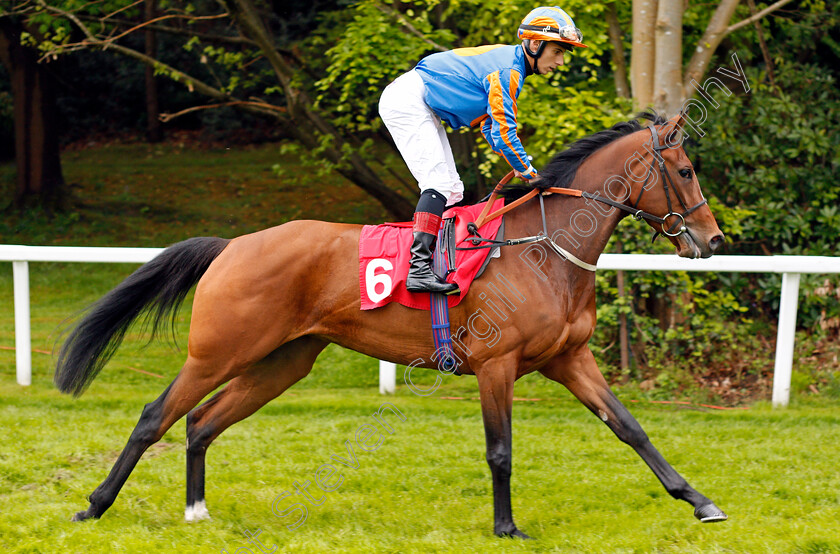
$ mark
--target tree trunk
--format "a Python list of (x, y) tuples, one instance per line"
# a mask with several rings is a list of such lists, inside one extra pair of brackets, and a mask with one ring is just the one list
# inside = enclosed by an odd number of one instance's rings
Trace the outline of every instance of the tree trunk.
[(657, 14), (655, 32), (655, 60), (653, 84), (653, 103), (656, 111), (669, 117), (678, 113), (682, 105), (682, 23), (684, 8), (683, 0), (659, 0)]
[[(774, 72), (774, 64), (769, 52), (764, 36), (763, 28), (760, 22), (756, 19), (753, 23), (765, 63), (769, 83), (772, 89), (776, 88)], [(758, 11), (756, 6), (753, 0), (746, 0), (750, 9), (751, 16), (755, 16)]]
[(632, 10), (633, 46), (631, 53), (631, 83), (635, 109), (643, 109), (653, 104), (653, 84), (655, 65), (655, 28), (658, 5), (658, 0), (633, 0)]
[(337, 166), (336, 171), (379, 201), (386, 209), (396, 217), (403, 220), (410, 220), (413, 216), (415, 203), (387, 186), (382, 180), (358, 154), (346, 152), (348, 144), (340, 132), (313, 108), (313, 103), (305, 91), (293, 85), (293, 70), (278, 52), (270, 35), (251, 0), (220, 0), (227, 10), (235, 15), (242, 34), (255, 41), (268, 62), (272, 67), (284, 91), (287, 113), (294, 123), (291, 130), (298, 139), (308, 148), (314, 149), (322, 146), (323, 138), (327, 138), (328, 146), (321, 148), (323, 155)]
[[(154, 72), (154, 67), (147, 65), (145, 69), (146, 106), (147, 116), (147, 128), (146, 137), (148, 142), (153, 143), (160, 142), (163, 138), (161, 123), (159, 119), (159, 108), (157, 82)], [(147, 28), (145, 32), (145, 54), (153, 59), (157, 57), (156, 31)], [(145, 20), (149, 21), (155, 18), (157, 7), (157, 0), (145, 0)]]
[(627, 78), (627, 72), (622, 34), (618, 18), (616, 4), (611, 2), (607, 7), (606, 15), (608, 24), (608, 31), (610, 42), (612, 46), (612, 60), (614, 68), (614, 81), (617, 95), (624, 98), (630, 98), (631, 96), (629, 84)]
[(715, 51), (726, 34), (727, 27), (740, 0), (721, 0), (711, 18), (703, 35), (699, 41), (686, 68), (683, 86), (686, 98), (691, 97), (697, 90), (691, 86), (691, 81), (694, 80), (700, 83), (707, 70), (711, 59)]
[(9, 70), (14, 106), (15, 152), (17, 175), (15, 191), (12, 204), (16, 208), (23, 208), (32, 205), (40, 205), (50, 212), (65, 208), (69, 198), (68, 189), (62, 174), (57, 127), (57, 110), (52, 78), (42, 65), (38, 63), (38, 53), (34, 49), (20, 45), (20, 36), (23, 29), (9, 18), (0, 18), (0, 60)]
[[(628, 336), (627, 315), (622, 312), (619, 315), (619, 333), (620, 355), (620, 365), (624, 379), (628, 375), (629, 365), (629, 347)], [(626, 296), (626, 292), (624, 274), (623, 270), (617, 270), (617, 295), (620, 300)], [(619, 239), (616, 244), (616, 249), (617, 253), (622, 253), (623, 249), (622, 243)]]

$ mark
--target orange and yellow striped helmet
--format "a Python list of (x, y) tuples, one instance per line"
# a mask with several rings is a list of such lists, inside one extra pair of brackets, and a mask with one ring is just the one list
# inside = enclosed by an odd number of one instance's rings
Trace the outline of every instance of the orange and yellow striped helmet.
[(559, 42), (573, 46), (586, 48), (582, 41), (582, 34), (570, 16), (562, 8), (555, 7), (538, 7), (527, 14), (518, 28), (517, 37), (521, 40), (535, 40)]

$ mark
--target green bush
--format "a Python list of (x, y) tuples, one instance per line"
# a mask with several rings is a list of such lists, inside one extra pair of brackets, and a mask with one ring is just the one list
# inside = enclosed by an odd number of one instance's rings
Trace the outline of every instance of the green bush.
[[(772, 86), (761, 55), (738, 49), (752, 89), (747, 94), (732, 87), (733, 95), (714, 94), (721, 106), (710, 110), (702, 127), (706, 135), (688, 149), (711, 208), (728, 240), (723, 255), (787, 255), (840, 256), (840, 191), (836, 179), (840, 153), (840, 95), (837, 91), (837, 63), (826, 63), (840, 54), (826, 30), (837, 19), (837, 9), (804, 11), (798, 24), (781, 26), (769, 20), (764, 22), (779, 40), (771, 45), (775, 72)], [(696, 377), (725, 371), (737, 378), (761, 379), (761, 373), (771, 371), (781, 284), (780, 275), (740, 273), (704, 274), (634, 272), (625, 274), (627, 298), (618, 299), (614, 273), (598, 275), (599, 325), (592, 346), (613, 379), (619, 378), (618, 335), (618, 315), (622, 312), (628, 316), (630, 338), (635, 356), (630, 373), (633, 377), (652, 378), (658, 390), (679, 390), (686, 369)], [(834, 395), (838, 389), (837, 354), (840, 323), (840, 280), (836, 276), (802, 275), (799, 301), (796, 363), (798, 370), (795, 386), (808, 392), (810, 385)], [(627, 220), (618, 229), (624, 252), (673, 252), (666, 241), (651, 247), (647, 227)], [(752, 31), (734, 40), (732, 48), (755, 41)], [(614, 240), (607, 251), (618, 251)]]

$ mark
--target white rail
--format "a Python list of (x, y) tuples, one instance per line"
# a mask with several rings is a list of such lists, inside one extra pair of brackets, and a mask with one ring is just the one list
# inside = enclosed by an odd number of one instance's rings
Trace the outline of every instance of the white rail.
[(164, 250), (160, 248), (121, 248), (25, 246), (21, 245), (0, 245), (0, 262), (11, 261), (13, 265), (13, 276), (15, 323), (16, 375), (19, 385), (27, 386), (31, 384), (31, 336), (29, 274), (28, 262), (86, 262), (109, 263), (146, 263)]
[[(604, 270), (646, 271), (650, 270), (673, 271), (779, 273), (783, 274), (774, 373), (772, 401), (774, 405), (786, 406), (789, 400), (800, 275), (804, 273), (823, 274), (840, 273), (840, 257), (794, 256), (717, 256), (703, 260), (692, 260), (670, 255), (621, 254), (603, 254), (598, 261), (598, 268)], [(161, 252), (161, 248), (113, 248), (0, 245), (0, 260), (13, 262), (17, 383), (24, 385), (31, 385), (31, 348), (28, 262), (88, 262), (111, 263), (145, 263)], [(393, 392), (395, 387), (395, 365), (380, 361), (380, 392)]]
[(711, 258), (694, 260), (667, 255), (632, 255), (602, 254), (598, 262), (598, 269), (623, 270), (673, 270), (696, 271), (773, 273), (782, 273), (781, 295), (773, 380), (772, 404), (778, 406), (787, 406), (789, 399), (793, 360), (800, 275), (804, 273), (815, 274), (840, 273), (840, 257), (808, 256), (716, 256)]

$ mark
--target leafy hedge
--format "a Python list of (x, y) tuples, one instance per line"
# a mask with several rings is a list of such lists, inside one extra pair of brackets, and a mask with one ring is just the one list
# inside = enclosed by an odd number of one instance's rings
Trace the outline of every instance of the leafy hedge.
[[(719, 95), (720, 109), (710, 111), (703, 128), (706, 134), (690, 151), (700, 169), (698, 177), (727, 240), (725, 254), (760, 255), (780, 254), (840, 256), (840, 190), (836, 178), (840, 154), (840, 97), (832, 71), (824, 66), (797, 63), (782, 58), (777, 60), (775, 89), (762, 79), (767, 76), (756, 69), (747, 69), (753, 88), (748, 94)], [(618, 298), (614, 275), (606, 275), (599, 280), (599, 331), (593, 344), (610, 345), (618, 339), (618, 312), (629, 314), (632, 340), (645, 346), (643, 359), (636, 365), (641, 376), (657, 375), (669, 386), (678, 387), (680, 371), (698, 374), (725, 371), (756, 376), (772, 369), (772, 352), (780, 293), (781, 276), (762, 274), (694, 274), (651, 272), (626, 274), (628, 293), (634, 302)], [(824, 352), (828, 356), (812, 357), (812, 376), (804, 380), (836, 381), (838, 332), (840, 328), (840, 280), (836, 276), (802, 275), (797, 327), (808, 332), (799, 337), (803, 353)], [(618, 231), (625, 252), (651, 252), (644, 230), (627, 222)], [(669, 322), (652, 317), (648, 310), (652, 298), (668, 304)], [(607, 367), (618, 367), (618, 351), (614, 348), (600, 354)]]

